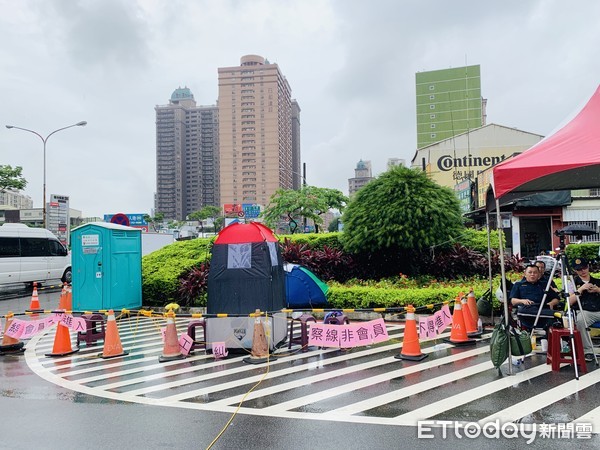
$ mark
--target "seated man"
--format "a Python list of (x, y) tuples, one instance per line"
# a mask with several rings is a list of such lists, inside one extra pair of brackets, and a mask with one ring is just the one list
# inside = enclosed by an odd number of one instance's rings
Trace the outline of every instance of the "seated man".
[(578, 310), (579, 307), (576, 301), (576, 295), (578, 295), (581, 303), (582, 310), (577, 313), (576, 325), (581, 334), (585, 357), (586, 362), (594, 359), (593, 353), (594, 351), (590, 336), (586, 331), (585, 324), (590, 325), (600, 320), (600, 281), (590, 275), (588, 261), (584, 258), (578, 258), (573, 261), (571, 265), (576, 274), (574, 281), (576, 290), (574, 294), (571, 294), (569, 300), (574, 310)]
[[(515, 283), (510, 291), (509, 298), (512, 305), (518, 307), (518, 313), (521, 317), (523, 323), (527, 328), (532, 328), (543, 298), (546, 286), (540, 279), (541, 274), (538, 268), (535, 264), (527, 264), (525, 271), (525, 275), (524, 279)], [(547, 328), (554, 322), (554, 313), (559, 301), (559, 296), (554, 290), (550, 289), (547, 295), (536, 326)], [(523, 319), (523, 315), (529, 317)]]
[[(549, 274), (546, 273), (546, 264), (544, 261), (540, 260), (536, 260), (534, 263), (539, 270), (540, 272), (540, 282), (542, 282), (546, 287), (549, 279)], [(558, 292), (558, 290), (554, 280), (552, 280), (550, 286), (554, 291)]]

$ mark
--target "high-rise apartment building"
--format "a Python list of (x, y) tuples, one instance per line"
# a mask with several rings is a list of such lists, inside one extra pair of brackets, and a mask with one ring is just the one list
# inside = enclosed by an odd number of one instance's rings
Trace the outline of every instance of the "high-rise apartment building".
[(292, 99), (292, 123), (291, 127), (292, 135), (292, 171), (293, 189), (297, 190), (300, 189), (301, 185), (307, 181), (303, 179), (304, 175), (301, 172), (301, 160), (300, 137), (300, 107), (298, 103), (295, 99)]
[[(292, 107), (291, 88), (278, 66), (258, 55), (247, 55), (242, 57), (240, 66), (218, 68), (219, 96), (218, 102), (219, 124), (220, 183), (220, 200), (222, 204), (252, 204), (267, 205), (270, 198), (278, 188), (289, 189), (294, 188), (294, 178), (299, 176), (299, 146), (295, 149), (293, 143), (293, 122), (299, 129), (299, 108)], [(293, 111), (296, 111), (297, 121), (293, 121)], [(297, 150), (297, 162), (293, 157)], [(297, 137), (299, 143), (299, 131)]]
[(480, 65), (473, 65), (464, 67), (416, 73), (417, 142), (417, 149), (485, 125), (485, 112), (486, 100), (481, 98), (481, 88)]
[(364, 161), (361, 159), (357, 164), (355, 170), (355, 177), (348, 179), (349, 185), (349, 195), (353, 195), (357, 191), (373, 179), (372, 174), (371, 161)]
[(163, 213), (166, 219), (184, 220), (188, 214), (199, 210), (205, 206), (220, 206), (219, 193), (218, 110), (217, 106), (197, 106), (191, 91), (187, 87), (175, 89), (168, 104), (155, 107), (156, 115), (156, 170), (157, 190), (155, 196), (155, 213)]

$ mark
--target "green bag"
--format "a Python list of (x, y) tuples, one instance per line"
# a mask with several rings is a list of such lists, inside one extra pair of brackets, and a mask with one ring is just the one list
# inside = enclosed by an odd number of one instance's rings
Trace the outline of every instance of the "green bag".
[(508, 357), (508, 334), (503, 320), (494, 327), (494, 329), (490, 341), (490, 356), (494, 367), (499, 368)]
[(524, 356), (532, 352), (531, 338), (528, 332), (524, 330), (519, 330), (511, 327), (511, 342), (511, 354), (514, 356)]

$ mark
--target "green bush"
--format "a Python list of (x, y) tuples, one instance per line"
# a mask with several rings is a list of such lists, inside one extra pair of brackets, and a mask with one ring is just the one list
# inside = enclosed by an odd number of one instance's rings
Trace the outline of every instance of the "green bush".
[(565, 251), (566, 255), (570, 262), (574, 259), (578, 257), (582, 257), (587, 259), (590, 261), (599, 260), (599, 253), (600, 243), (586, 243), (584, 244), (571, 244), (567, 245)]
[(169, 302), (179, 300), (180, 278), (186, 274), (192, 267), (198, 266), (209, 259), (209, 251), (212, 239), (202, 238), (184, 241), (178, 241), (143, 257), (142, 262), (142, 296), (144, 304), (149, 306), (162, 305)]
[(339, 239), (341, 233), (337, 232), (331, 233), (310, 233), (302, 234), (278, 235), (279, 241), (283, 243), (286, 238), (292, 243), (297, 244), (307, 244), (311, 249), (322, 250), (324, 246), (335, 249), (341, 250), (342, 246)]
[[(487, 230), (485, 229), (478, 230), (471, 228), (465, 228), (461, 234), (456, 240), (456, 242), (469, 249), (477, 251), (487, 256), (488, 248), (488, 243)], [(490, 234), (491, 249), (498, 249), (499, 244), (498, 233), (493, 230)]]

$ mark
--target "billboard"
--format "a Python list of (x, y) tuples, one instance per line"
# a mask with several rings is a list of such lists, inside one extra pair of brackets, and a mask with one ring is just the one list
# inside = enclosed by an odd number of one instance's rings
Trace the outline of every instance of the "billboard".
[(148, 224), (144, 218), (145, 214), (141, 213), (123, 214), (125, 213), (118, 213), (114, 214), (104, 214), (104, 222), (114, 223), (117, 224), (136, 228), (140, 228), (144, 232), (148, 232)]
[(50, 231), (65, 245), (69, 244), (70, 219), (69, 214), (69, 196), (52, 194), (50, 197), (50, 201), (47, 210), (47, 229)]

